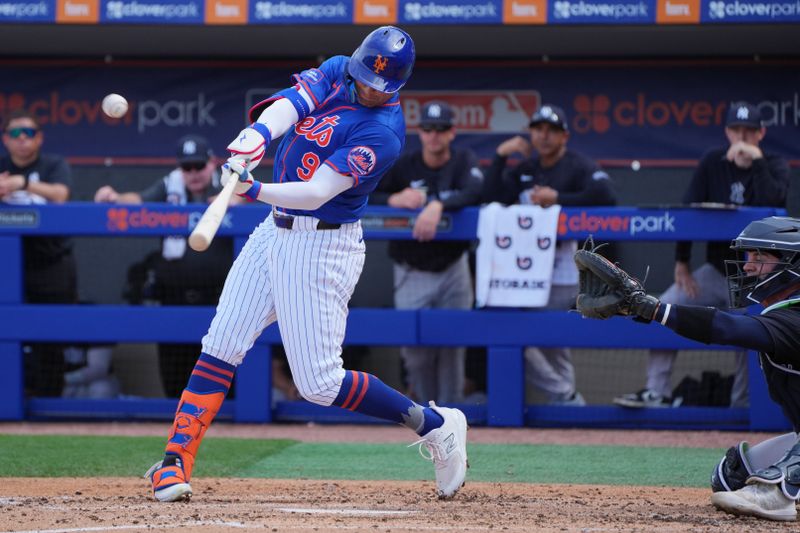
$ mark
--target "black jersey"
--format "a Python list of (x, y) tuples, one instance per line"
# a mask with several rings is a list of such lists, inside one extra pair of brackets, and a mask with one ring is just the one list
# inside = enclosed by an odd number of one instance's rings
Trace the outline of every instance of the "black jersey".
[[(790, 171), (786, 160), (775, 154), (764, 154), (763, 158), (755, 160), (750, 168), (744, 169), (738, 167), (726, 158), (727, 148), (720, 148), (707, 152), (699, 163), (683, 199), (686, 204), (709, 202), (747, 206), (778, 207), (785, 207), (790, 180)], [(714, 266), (721, 273), (725, 275), (724, 260), (734, 258), (730, 248), (730, 241), (708, 243), (706, 261)], [(676, 245), (676, 260), (687, 263), (690, 261), (692, 241), (681, 241)]]
[(759, 317), (754, 317), (766, 327), (775, 345), (774, 352), (766, 355), (774, 363), (780, 365), (789, 370), (796, 370), (800, 375), (800, 298), (797, 298), (777, 303), (769, 307)]
[(538, 156), (524, 161), (514, 168), (506, 171), (507, 158), (496, 155), (487, 173), (487, 196), (490, 201), (497, 201), (509, 205), (520, 203), (520, 194), (538, 185), (550, 187), (558, 192), (558, 204), (564, 206), (589, 206), (614, 205), (617, 201), (608, 174), (595, 163), (578, 152), (567, 149), (562, 158), (552, 167), (543, 166)]
[[(162, 256), (154, 260), (154, 271), (156, 283), (153, 298), (167, 305), (210, 305), (217, 302), (228, 271), (233, 261), (233, 239), (217, 237), (212, 242), (208, 249), (201, 253), (186, 246), (180, 257), (170, 257)], [(175, 205), (196, 203), (207, 204), (210, 197), (217, 195), (222, 189), (219, 174), (215, 172), (207, 188), (195, 196), (184, 186), (184, 179), (180, 169), (175, 169), (168, 175), (158, 180), (139, 194), (144, 202), (164, 202)]]
[[(0, 173), (8, 172), (12, 175), (19, 174), (25, 176), (28, 182), (38, 182), (54, 184), (62, 184), (71, 190), (73, 185), (71, 170), (67, 162), (60, 156), (48, 154), (41, 154), (34, 162), (25, 167), (19, 167), (15, 165), (9, 156), (0, 156)], [(24, 239), (24, 250), (26, 265), (30, 268), (44, 267), (58, 261), (65, 255), (71, 252), (72, 244), (70, 239), (63, 237), (30, 237)], [(26, 191), (17, 191), (2, 199), (5, 203), (25, 205), (39, 205), (48, 203), (45, 198), (30, 193)]]
[[(174, 200), (168, 191), (168, 185), (171, 175), (168, 175), (156, 181), (147, 188), (139, 192), (139, 194), (143, 202), (165, 202), (178, 205), (182, 202)], [(215, 173), (208, 187), (201, 193), (197, 195), (193, 195), (189, 190), (184, 187), (184, 196), (189, 203), (208, 203), (209, 198), (218, 195), (222, 190), (219, 174)], [(181, 172), (177, 168), (174, 172)]]
[[(445, 165), (436, 169), (429, 168), (424, 162), (421, 151), (404, 154), (384, 177), (376, 190), (370, 195), (370, 203), (379, 205), (387, 203), (390, 195), (403, 190), (408, 187), (427, 187), (428, 199), (441, 201), (445, 210), (455, 210), (480, 204), (483, 185), (483, 176), (476, 157), (471, 151), (453, 148), (451, 157)], [(431, 272), (442, 272), (460, 258), (470, 245), (469, 241), (438, 241), (420, 242), (412, 240), (393, 240), (389, 242), (388, 253), (395, 262), (408, 265), (416, 269)]]
[(769, 307), (756, 319), (764, 325), (774, 342), (773, 353), (760, 353), (760, 364), (768, 385), (770, 397), (781, 407), (784, 414), (792, 424), (795, 433), (800, 431), (800, 298), (794, 298)]

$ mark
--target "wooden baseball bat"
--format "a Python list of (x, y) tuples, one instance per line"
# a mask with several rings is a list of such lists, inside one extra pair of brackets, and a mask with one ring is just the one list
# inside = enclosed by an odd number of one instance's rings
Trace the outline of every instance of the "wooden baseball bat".
[(190, 235), (188, 241), (190, 247), (197, 252), (203, 252), (209, 247), (220, 226), (229, 206), (229, 203), (238, 180), (236, 175), (232, 175), (220, 193), (207, 208), (199, 221)]

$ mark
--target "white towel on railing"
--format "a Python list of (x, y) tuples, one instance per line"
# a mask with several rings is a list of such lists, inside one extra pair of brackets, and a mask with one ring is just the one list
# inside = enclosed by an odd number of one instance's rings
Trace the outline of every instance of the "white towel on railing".
[[(181, 169), (175, 169), (168, 175), (163, 178), (164, 180), (167, 193), (167, 202), (174, 205), (185, 205), (187, 202), (187, 192), (184, 177)], [(187, 237), (180, 235), (165, 236), (162, 242), (162, 255), (165, 260), (175, 260), (182, 259), (186, 253), (187, 245)]]
[(496, 202), (482, 208), (479, 215), (477, 236), (479, 240), (476, 258), (476, 306), (481, 307), (544, 307), (548, 301), (553, 271), (560, 206), (556, 205), (549, 208), (527, 205), (516, 205), (505, 207)]
[(574, 261), (574, 257), (578, 245), (577, 241), (566, 240), (557, 242), (553, 269), (552, 286), (566, 286), (577, 285), (579, 280), (579, 274)]

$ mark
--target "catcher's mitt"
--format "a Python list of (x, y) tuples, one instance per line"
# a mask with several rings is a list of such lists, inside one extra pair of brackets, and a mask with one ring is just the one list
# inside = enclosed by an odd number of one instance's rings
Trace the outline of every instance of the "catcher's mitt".
[(648, 322), (652, 320), (660, 303), (657, 298), (647, 295), (641, 283), (604, 257), (594, 251), (598, 248), (593, 247), (593, 243), (590, 238), (581, 250), (575, 253), (574, 260), (579, 271), (579, 293), (577, 297), (577, 309), (585, 318), (606, 319), (616, 315), (635, 315), (638, 319)]

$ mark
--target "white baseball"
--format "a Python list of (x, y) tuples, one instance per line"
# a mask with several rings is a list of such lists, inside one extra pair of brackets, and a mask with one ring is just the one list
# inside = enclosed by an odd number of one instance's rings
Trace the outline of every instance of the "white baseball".
[(631, 163), (631, 167), (633, 171), (639, 171), (641, 167), (641, 163), (637, 160), (633, 160)]
[(113, 118), (121, 118), (128, 112), (128, 102), (124, 97), (115, 93), (106, 95), (102, 102), (102, 108), (105, 114)]

